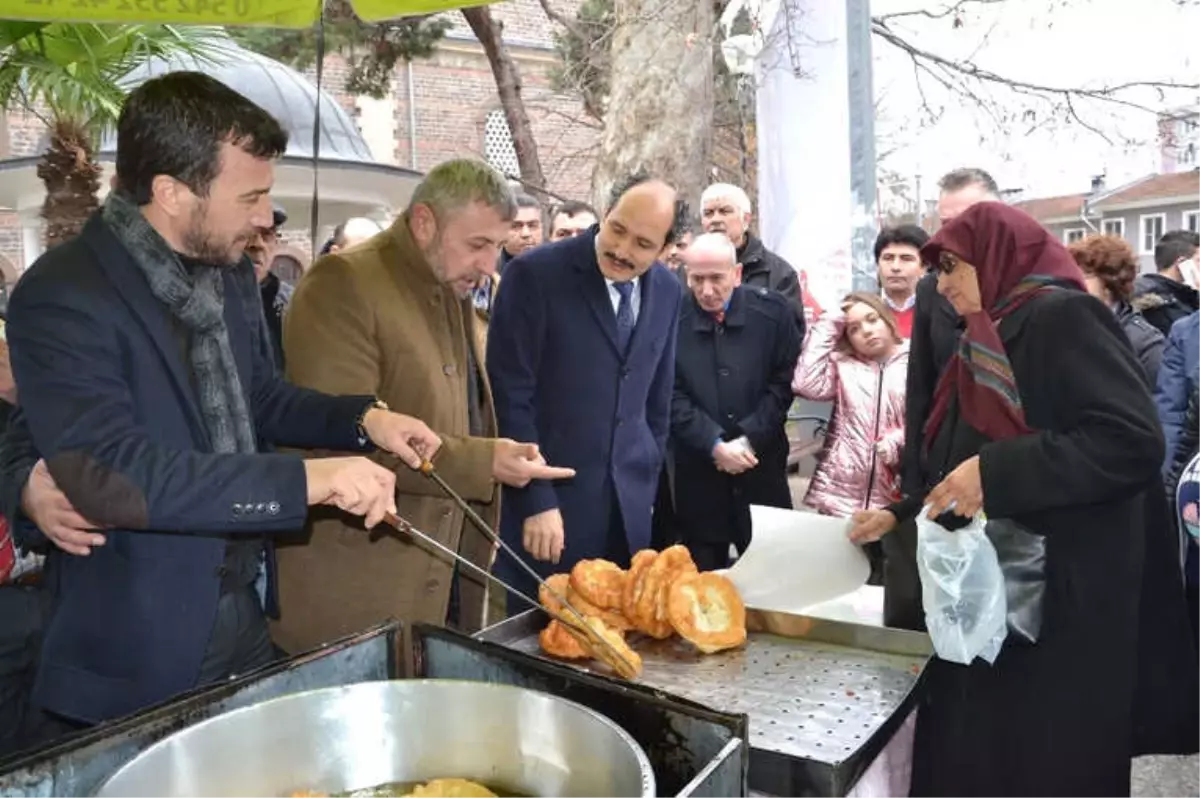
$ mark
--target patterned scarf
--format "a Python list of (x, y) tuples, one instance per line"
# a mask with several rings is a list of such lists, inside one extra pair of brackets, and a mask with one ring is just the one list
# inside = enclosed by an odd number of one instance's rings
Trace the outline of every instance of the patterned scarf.
[(153, 294), (189, 332), (189, 365), (195, 380), (200, 407), (213, 453), (254, 453), (257, 449), (253, 426), (230, 345), (224, 317), (224, 296), (221, 267), (214, 267), (188, 271), (168, 244), (147, 221), (133, 201), (119, 192), (111, 192), (106, 200), (102, 212), (103, 220), (126, 248), (145, 277)]
[(997, 202), (978, 203), (941, 229), (921, 252), (927, 261), (936, 264), (945, 250), (976, 268), (983, 311), (968, 315), (958, 350), (938, 381), (924, 436), (926, 452), (935, 439), (955, 397), (964, 421), (991, 440), (1001, 440), (1029, 433), (1014, 372), (997, 329), (1000, 322), (1035, 297), (1058, 286), (1084, 289), (1082, 272), (1065, 248), (1032, 218), (1018, 210)]

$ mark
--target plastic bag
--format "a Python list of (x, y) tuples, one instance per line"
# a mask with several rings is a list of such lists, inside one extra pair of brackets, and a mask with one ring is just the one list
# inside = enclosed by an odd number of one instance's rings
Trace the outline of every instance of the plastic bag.
[(917, 517), (917, 562), (928, 631), (938, 656), (945, 660), (965, 665), (980, 657), (990, 664), (994, 662), (1007, 635), (1005, 581), (995, 550), (985, 531), (986, 521), (982, 516), (975, 517), (968, 526), (955, 531), (948, 530), (927, 517), (928, 506)]

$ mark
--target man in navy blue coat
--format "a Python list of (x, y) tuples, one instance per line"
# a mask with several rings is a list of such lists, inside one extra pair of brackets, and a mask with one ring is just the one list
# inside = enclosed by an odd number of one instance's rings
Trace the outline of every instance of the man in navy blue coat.
[[(538, 481), (522, 489), (505, 488), (501, 514), (501, 534), (516, 550), (526, 552), (543, 576), (568, 569), (582, 559), (605, 558), (627, 567), (632, 552), (649, 545), (651, 513), (669, 429), (677, 323), (682, 293), (677, 278), (657, 260), (665, 247), (672, 243), (678, 211), (673, 188), (640, 174), (616, 188), (609, 211), (599, 226), (579, 236), (533, 249), (509, 263), (494, 309), (488, 340), (487, 362), (501, 435), (538, 443), (548, 463), (576, 469), (576, 477), (554, 484)], [(533, 590), (532, 581), (502, 552), (495, 563), (496, 573), (516, 586)], [(509, 595), (509, 613), (523, 609), (520, 601)]]
[(264, 665), (274, 656), (254, 583), (268, 534), (302, 528), (310, 504), (328, 504), (365, 517), (370, 527), (395, 508), (395, 475), (360, 456), (304, 460), (299, 455), (259, 453), (260, 443), (361, 452), (377, 444), (416, 466), (441, 443), (421, 421), (389, 412), (368, 396), (335, 397), (287, 385), (276, 374), (251, 265), (243, 250), (256, 229), (272, 226), (273, 161), (286, 149), (287, 135), (269, 114), (210, 77), (184, 71), (150, 80), (130, 94), (118, 123), (117, 181), (112, 194), (78, 237), (49, 251), (32, 266), (11, 298), (7, 331), (24, 420), (42, 460), (30, 481), (55, 482), (73, 506), (108, 538), (84, 556), (51, 552), (45, 579), (55, 596), (32, 697), (39, 706), (83, 725), (103, 721), (139, 710), (191, 688)]

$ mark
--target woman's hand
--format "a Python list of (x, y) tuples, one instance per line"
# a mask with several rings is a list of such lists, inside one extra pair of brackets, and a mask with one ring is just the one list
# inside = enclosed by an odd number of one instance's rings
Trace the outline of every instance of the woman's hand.
[(931, 520), (950, 510), (960, 517), (973, 518), (983, 507), (983, 497), (979, 455), (968, 459), (955, 468), (947, 477), (930, 492), (927, 498), (929, 509), (927, 515)]
[(852, 542), (860, 545), (876, 541), (894, 529), (897, 524), (897, 517), (889, 510), (862, 510), (854, 513), (851, 518), (852, 526), (849, 532), (849, 537)]

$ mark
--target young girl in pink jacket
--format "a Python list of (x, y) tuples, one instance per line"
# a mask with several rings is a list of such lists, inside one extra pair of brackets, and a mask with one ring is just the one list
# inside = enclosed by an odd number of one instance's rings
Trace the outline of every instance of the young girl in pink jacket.
[(840, 313), (821, 319), (811, 332), (795, 370), (793, 392), (808, 401), (833, 401), (833, 412), (823, 451), (803, 504), (825, 515), (848, 517), (857, 510), (882, 508), (899, 498), (899, 467), (904, 437), (904, 421), (908, 344), (901, 337), (893, 314), (877, 295), (855, 292), (844, 298)]

